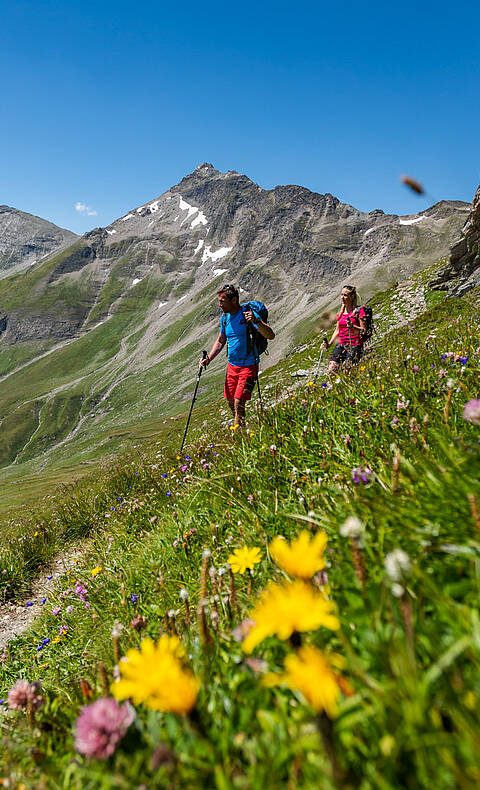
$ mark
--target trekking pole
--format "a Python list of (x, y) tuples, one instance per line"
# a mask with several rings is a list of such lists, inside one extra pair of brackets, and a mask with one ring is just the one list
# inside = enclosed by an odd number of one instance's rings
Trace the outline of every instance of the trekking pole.
[[(200, 379), (204, 367), (200, 366), (197, 375), (196, 384), (193, 396), (189, 413), (185, 430), (180, 450), (180, 454), (182, 453), (185, 442), (194, 404), (196, 397)], [(204, 349), (202, 352), (202, 359), (206, 359), (208, 355)]]
[(323, 346), (322, 347), (320, 357), (318, 362), (316, 372), (314, 377), (314, 381), (316, 381), (318, 377), (321, 363), (322, 361), (324, 350), (325, 350)]
[(260, 387), (259, 382), (259, 375), (260, 355), (259, 355), (254, 336), (252, 334), (253, 350), (254, 348), (255, 359), (258, 359), (258, 363), (255, 363), (256, 371), (256, 378), (261, 412), (263, 413), (263, 404), (262, 400)]

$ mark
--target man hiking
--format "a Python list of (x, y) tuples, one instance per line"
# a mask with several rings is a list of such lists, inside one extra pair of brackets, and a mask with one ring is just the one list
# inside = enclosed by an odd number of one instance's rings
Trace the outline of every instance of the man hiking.
[(245, 418), (245, 404), (250, 398), (258, 375), (259, 357), (258, 350), (255, 342), (251, 342), (249, 328), (253, 327), (258, 333), (268, 340), (274, 339), (275, 335), (270, 326), (266, 323), (246, 305), (242, 307), (239, 302), (239, 292), (233, 285), (224, 285), (217, 293), (219, 306), (223, 312), (220, 325), (220, 333), (206, 358), (199, 361), (200, 367), (207, 367), (228, 342), (228, 358), (224, 394), (234, 416), (234, 426), (242, 426)]
[(364, 307), (358, 308), (358, 300), (355, 286), (348, 285), (343, 288), (341, 293), (342, 307), (336, 317), (337, 324), (330, 340), (324, 339), (323, 348), (328, 349), (338, 337), (338, 342), (335, 347), (328, 368), (328, 372), (333, 375), (343, 362), (347, 369), (359, 361), (363, 350), (364, 335), (367, 328), (366, 315)]

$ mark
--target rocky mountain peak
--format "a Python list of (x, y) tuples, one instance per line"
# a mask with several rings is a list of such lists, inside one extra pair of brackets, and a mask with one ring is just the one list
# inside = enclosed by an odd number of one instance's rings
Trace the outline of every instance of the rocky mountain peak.
[(78, 237), (73, 232), (60, 228), (48, 221), (6, 205), (1, 205), (0, 210), (0, 277), (13, 271), (25, 269), (46, 255), (57, 252), (74, 241)]

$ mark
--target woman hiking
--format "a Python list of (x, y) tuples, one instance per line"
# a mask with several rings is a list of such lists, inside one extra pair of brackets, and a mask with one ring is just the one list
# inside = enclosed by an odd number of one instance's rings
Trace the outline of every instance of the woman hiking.
[(348, 285), (343, 287), (341, 294), (342, 302), (342, 307), (336, 317), (336, 327), (329, 342), (326, 337), (323, 343), (323, 348), (327, 349), (338, 339), (328, 366), (328, 372), (333, 375), (343, 363), (347, 370), (360, 359), (363, 349), (363, 336), (367, 328), (364, 307), (357, 308), (358, 300), (355, 286)]

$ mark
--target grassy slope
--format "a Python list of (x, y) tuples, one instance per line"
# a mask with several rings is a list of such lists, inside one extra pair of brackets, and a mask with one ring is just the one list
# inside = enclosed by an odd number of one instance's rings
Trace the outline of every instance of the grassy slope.
[[(215, 433), (193, 445), (184, 471), (175, 453), (179, 432), (165, 431), (152, 446), (106, 470), (102, 479), (72, 490), (51, 516), (36, 513), (11, 527), (0, 554), (4, 592), (23, 586), (36, 563), (58, 544), (90, 534), (90, 551), (73, 576), (88, 585), (89, 609), (76, 598), (68, 575), (48, 598), (45, 614), (30, 634), (16, 641), (2, 670), (5, 690), (19, 674), (42, 681), (48, 701), (39, 718), (41, 735), (30, 733), (20, 714), (12, 713), (2, 726), (8, 747), (3, 770), (31, 787), (114, 788), (138, 785), (219, 788), (431, 788), (476, 787), (480, 777), (475, 699), (479, 684), (478, 589), (480, 462), (478, 427), (462, 421), (463, 403), (479, 394), (478, 313), (480, 298), (475, 292), (465, 299), (448, 300), (383, 340), (373, 358), (330, 389), (321, 382), (284, 397), (264, 420), (236, 440)], [(321, 629), (305, 636), (307, 642), (342, 653), (353, 695), (343, 697), (333, 726), (318, 726), (303, 697), (284, 688), (265, 689), (231, 636), (231, 629), (250, 609), (253, 597), (276, 574), (265, 545), (279, 532), (289, 538), (302, 526), (325, 529), (329, 538), (327, 561), (329, 592), (339, 609), (340, 632)], [(96, 669), (100, 660), (113, 667), (110, 631), (115, 618), (123, 624), (121, 651), (139, 643), (139, 635), (128, 624), (138, 612), (147, 619), (146, 633), (157, 639), (167, 621), (166, 612), (179, 609), (174, 622), (189, 650), (189, 660), (201, 681), (197, 721), (185, 721), (139, 707), (132, 732), (109, 763), (73, 761), (72, 725), (82, 700), (78, 678), (88, 679), (96, 697), (102, 693)], [(223, 567), (233, 546), (260, 545), (263, 558), (255, 573), (251, 594), (247, 578), (237, 577), (238, 614), (231, 596), (220, 600), (219, 628), (210, 651), (200, 649), (195, 624), (189, 626), (177, 592), (182, 584), (190, 590), (190, 612), (195, 612), (202, 548), (210, 548), (214, 567)], [(386, 553), (401, 546), (413, 563), (399, 599), (383, 570)], [(285, 382), (289, 371), (311, 362), (319, 348), (314, 343), (265, 377), (265, 398), (272, 401), (278, 380)], [(254, 651), (270, 669), (281, 669), (289, 645), (273, 637)], [(366, 525), (360, 556), (339, 533), (339, 525), (353, 513)], [(353, 468), (372, 469), (376, 478), (356, 486), (351, 479)], [(167, 745), (174, 755), (161, 765), (151, 755), (158, 743)], [(199, 414), (192, 436), (199, 436), (205, 416), (215, 424), (214, 408)], [(42, 639), (54, 637), (62, 623), (68, 634), (36, 651)], [(378, 296), (376, 308), (388, 316), (389, 297)], [(440, 356), (448, 350), (468, 359), (466, 364)], [(358, 580), (359, 561), (365, 565), (364, 583)], [(322, 737), (336, 756), (329, 760)], [(90, 574), (94, 565), (103, 568), (97, 576)], [(393, 470), (393, 457), (398, 457), (398, 476)], [(50, 613), (59, 603), (61, 615)], [(71, 591), (57, 598), (61, 588)]]

